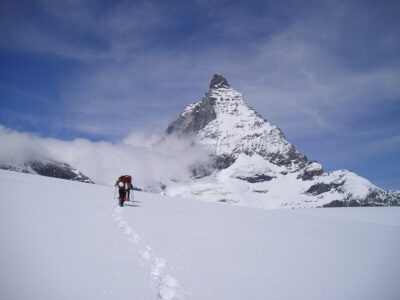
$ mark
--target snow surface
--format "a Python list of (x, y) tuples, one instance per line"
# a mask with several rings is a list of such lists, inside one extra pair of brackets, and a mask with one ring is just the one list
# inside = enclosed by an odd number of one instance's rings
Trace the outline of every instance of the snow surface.
[[(182, 182), (170, 182), (165, 193), (170, 196), (177, 196), (189, 199), (195, 198), (204, 201), (223, 202), (243, 206), (267, 209), (292, 208), (303, 208), (320, 207), (333, 201), (346, 198), (357, 199), (364, 199), (371, 191), (380, 190), (369, 181), (347, 170), (341, 170), (316, 176), (311, 180), (300, 180), (298, 172), (289, 173), (287, 168), (270, 163), (257, 154), (251, 156), (241, 153), (233, 164), (227, 168), (213, 173), (209, 176), (198, 179), (192, 179)], [(306, 193), (310, 187), (319, 183), (340, 185), (340, 189), (333, 189), (316, 196)], [(272, 177), (270, 181), (251, 183), (239, 178), (251, 177), (260, 174)], [(321, 165), (312, 162), (311, 167), (316, 169)]]
[[(253, 110), (248, 107), (243, 98), (242, 94), (231, 88), (222, 88), (208, 90), (209, 96), (216, 99), (214, 108), (216, 113), (216, 119), (212, 121), (204, 128), (200, 130), (198, 134), (202, 144), (207, 146), (214, 151), (215, 155), (236, 155), (243, 152), (257, 153), (257, 151), (262, 151), (268, 153), (276, 153), (285, 154), (291, 150), (292, 146), (284, 137), (282, 133), (276, 126), (271, 124), (263, 119)], [(185, 109), (184, 114), (186, 114), (195, 107), (199, 102), (194, 105), (190, 105)]]
[(285, 210), (263, 210), (163, 196), (155, 194), (135, 192), (133, 202), (122, 208), (117, 207), (113, 188), (8, 171), (0, 171), (0, 206), (1, 220), (0, 291), (3, 299), (347, 299), (398, 299), (400, 288), (398, 281), (400, 273), (400, 211), (400, 207)]

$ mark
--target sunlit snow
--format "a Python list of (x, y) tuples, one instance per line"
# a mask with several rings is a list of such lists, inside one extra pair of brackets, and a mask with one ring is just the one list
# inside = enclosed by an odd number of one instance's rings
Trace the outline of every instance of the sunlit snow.
[(132, 201), (122, 208), (117, 207), (113, 188), (8, 171), (0, 171), (0, 203), (2, 248), (0, 258), (0, 290), (3, 299), (221, 299), (365, 299), (397, 299), (400, 292), (398, 281), (400, 273), (400, 211), (399, 207), (289, 210), (262, 210), (169, 197), (149, 193), (135, 192)]

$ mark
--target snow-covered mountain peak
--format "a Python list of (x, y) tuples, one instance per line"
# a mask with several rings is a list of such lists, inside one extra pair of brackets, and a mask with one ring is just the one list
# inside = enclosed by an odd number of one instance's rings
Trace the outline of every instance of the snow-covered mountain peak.
[(193, 178), (185, 182), (172, 182), (167, 185), (166, 194), (232, 203), (247, 206), (267, 208), (333, 206), (356, 206), (399, 205), (400, 197), (397, 193), (383, 191), (365, 179), (349, 171), (341, 170), (329, 173), (324, 173), (322, 164), (310, 161), (287, 140), (280, 129), (263, 118), (246, 103), (242, 94), (231, 87), (222, 75), (216, 73), (211, 80), (210, 88), (202, 100), (187, 106), (178, 118), (167, 129), (167, 134), (188, 135), (210, 150), (210, 166), (193, 166)]
[(212, 79), (210, 83), (210, 89), (226, 88), (230, 88), (231, 87), (226, 79), (221, 74), (215, 73), (217, 74), (214, 74)]
[(200, 143), (206, 146), (215, 154), (216, 167), (221, 169), (227, 167), (233, 163), (242, 152), (250, 155), (257, 154), (278, 165), (284, 165), (292, 169), (298, 169), (307, 165), (307, 159), (297, 151), (291, 143), (287, 141), (281, 130), (276, 126), (263, 119), (259, 114), (247, 105), (241, 93), (232, 88), (222, 75), (216, 74), (212, 78), (209, 90), (201, 101), (189, 105), (173, 123), (167, 129), (167, 133), (184, 134), (195, 134), (199, 139)]

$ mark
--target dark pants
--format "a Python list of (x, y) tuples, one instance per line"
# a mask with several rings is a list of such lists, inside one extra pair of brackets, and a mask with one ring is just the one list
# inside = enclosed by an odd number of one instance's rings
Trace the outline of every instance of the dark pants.
[(119, 198), (123, 200), (125, 200), (126, 193), (124, 189), (119, 189)]

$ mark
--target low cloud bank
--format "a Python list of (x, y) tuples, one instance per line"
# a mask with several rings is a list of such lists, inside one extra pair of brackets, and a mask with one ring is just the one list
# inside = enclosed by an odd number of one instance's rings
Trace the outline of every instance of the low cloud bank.
[(134, 132), (130, 134), (120, 143), (100, 142), (93, 142), (86, 139), (78, 139), (71, 141), (65, 141), (48, 138), (41, 138), (33, 134), (16, 132), (0, 125), (0, 164), (8, 163), (17, 164), (30, 160), (41, 159), (50, 159), (65, 162), (76, 168), (99, 184), (112, 185), (120, 174), (132, 174), (135, 185), (140, 187), (155, 186), (160, 182), (165, 182), (171, 179), (182, 180), (190, 176), (190, 166), (207, 162), (208, 154), (205, 149), (196, 144), (194, 140), (143, 132)]
[(46, 148), (43, 143), (43, 140), (36, 136), (32, 134), (24, 133), (17, 132), (4, 127), (0, 125), (0, 164), (18, 164), (27, 161), (35, 159), (51, 158), (51, 154)]

